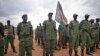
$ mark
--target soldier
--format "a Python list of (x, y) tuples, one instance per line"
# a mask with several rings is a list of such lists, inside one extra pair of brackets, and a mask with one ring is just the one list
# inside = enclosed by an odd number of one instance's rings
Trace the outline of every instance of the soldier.
[[(33, 46), (34, 42), (33, 44), (34, 41), (33, 40), (34, 37), (33, 34), (33, 30), (32, 30), (31, 34), (32, 40), (31, 38), (32, 42), (32, 50), (35, 50)], [(32, 26), (32, 25), (30, 21), (28, 21), (28, 22), (30, 26), (31, 28)], [(33, 29), (32, 27), (31, 29)]]
[(39, 30), (39, 34), (41, 46), (43, 47), (43, 27), (40, 22), (39, 26), (40, 24)]
[(58, 29), (59, 31), (59, 39), (58, 43), (59, 41), (58, 45), (59, 43), (59, 48), (61, 48), (65, 49), (66, 47), (66, 33), (67, 35), (66, 31), (66, 27), (67, 26), (63, 25), (60, 24)]
[(81, 38), (81, 55), (84, 56), (84, 55), (85, 43), (86, 45), (86, 54), (91, 55), (90, 51), (91, 43), (90, 33), (91, 25), (90, 21), (88, 21), (90, 15), (86, 14), (85, 16), (85, 20), (82, 20), (80, 24), (80, 28)]
[(97, 35), (96, 33), (96, 29), (94, 23), (94, 19), (92, 19), (90, 20), (91, 24), (91, 41), (92, 45), (90, 49), (90, 50), (92, 53), (95, 52), (95, 39)]
[(37, 26), (37, 34), (38, 38), (37, 36), (38, 45), (40, 46), (41, 42), (41, 27), (39, 26)]
[(38, 25), (37, 28), (35, 30), (35, 42), (37, 42), (38, 38)]
[(99, 46), (99, 18), (97, 18), (96, 21), (95, 25), (96, 29), (97, 36), (96, 39), (96, 48), (99, 49), (100, 49)]
[(43, 25), (44, 29), (45, 41), (45, 52), (46, 56), (50, 56), (48, 55), (53, 56), (54, 50), (55, 50), (56, 36), (56, 22), (52, 20), (52, 17), (53, 13), (51, 11), (48, 15), (48, 17), (49, 19), (44, 21)]
[(73, 16), (74, 20), (70, 22), (69, 27), (70, 32), (69, 45), (69, 55), (72, 56), (72, 52), (73, 48), (75, 52), (75, 56), (78, 56), (77, 51), (77, 50), (79, 43), (79, 22), (77, 20), (77, 16), (79, 15), (75, 14)]
[(0, 21), (0, 56), (4, 56), (4, 39), (3, 41), (4, 33), (4, 27), (2, 23)]
[[(30, 25), (27, 21), (28, 17), (27, 19), (27, 14), (24, 14), (22, 17), (23, 21), (18, 24), (17, 28), (17, 32), (19, 39), (19, 56), (28, 56), (32, 56), (32, 41), (33, 43), (32, 38), (32, 34), (33, 30), (32, 29), (32, 25)], [(25, 54), (26, 51), (26, 55)]]
[(9, 41), (10, 43), (14, 53), (16, 53), (15, 47), (14, 44), (15, 35), (14, 26), (13, 27), (10, 23), (10, 20), (7, 20), (7, 25), (5, 25), (5, 30), (7, 30), (7, 35), (5, 35), (5, 54), (7, 54), (8, 47), (9, 45)]

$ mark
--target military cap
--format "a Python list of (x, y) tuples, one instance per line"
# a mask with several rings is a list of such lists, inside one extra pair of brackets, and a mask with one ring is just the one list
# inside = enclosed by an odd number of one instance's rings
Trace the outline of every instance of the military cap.
[(79, 16), (76, 14), (72, 15), (75, 16)]
[(85, 14), (85, 17), (89, 17), (90, 15), (89, 14)]
[(25, 15), (22, 15), (22, 18), (27, 17), (27, 14), (23, 14)]
[(53, 13), (51, 12), (49, 12), (48, 15), (53, 15)]
[(95, 20), (93, 19), (90, 20), (91, 22)]
[(7, 23), (10, 23), (10, 20), (7, 20)]
[(100, 21), (100, 18), (96, 18), (96, 21)]

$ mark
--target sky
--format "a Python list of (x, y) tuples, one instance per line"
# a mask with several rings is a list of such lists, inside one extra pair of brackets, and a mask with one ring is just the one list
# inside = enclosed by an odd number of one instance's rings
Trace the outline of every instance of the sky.
[[(78, 18), (78, 20), (79, 22), (84, 19), (84, 15), (87, 14), (91, 15), (90, 16), (90, 19), (95, 19), (99, 17), (100, 17), (100, 0), (4, 0), (0, 0), (0, 22), (1, 22), (5, 25), (7, 20), (11, 20), (11, 24), (15, 26), (15, 28), (18, 24), (18, 23), (22, 21), (21, 15), (22, 16), (24, 14), (28, 14), (28, 21), (32, 21), (30, 22), (32, 23), (34, 30), (38, 24), (39, 26), (39, 23), (43, 23), (43, 21), (48, 19), (48, 16), (47, 16), (49, 12), (53, 12), (53, 20), (55, 20), (55, 15), (58, 1), (61, 3), (63, 10), (63, 11), (65, 15), (68, 20), (68, 24), (72, 19), (73, 21), (73, 14), (75, 13), (79, 15)], [(59, 25), (57, 22), (57, 26)]]

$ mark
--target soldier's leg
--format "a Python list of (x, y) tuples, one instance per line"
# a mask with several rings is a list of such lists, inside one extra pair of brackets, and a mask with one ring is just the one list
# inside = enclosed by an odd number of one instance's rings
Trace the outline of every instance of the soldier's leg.
[(81, 56), (84, 56), (84, 52), (86, 41), (87, 38), (85, 33), (84, 33), (82, 34), (81, 35), (81, 39), (80, 37), (81, 43)]
[(0, 40), (0, 56), (4, 56), (4, 40)]
[(62, 48), (65, 49), (65, 45), (64, 47), (65, 43), (65, 38), (66, 37), (62, 36)]
[(72, 56), (73, 44), (71, 40), (69, 43), (69, 56)]
[(14, 50), (12, 51), (16, 53), (15, 47), (14, 44), (14, 39), (10, 39), (11, 48)]
[(58, 44), (59, 49), (61, 49), (61, 39), (59, 37)]
[(38, 45), (40, 45), (40, 37), (38, 37)]
[(48, 56), (49, 56), (50, 52), (50, 40), (46, 40), (45, 51), (45, 55)]
[(0, 56), (4, 56), (4, 47), (1, 47), (0, 45)]
[(25, 56), (25, 47), (19, 43), (19, 56)]
[(29, 47), (26, 47), (26, 56), (32, 56), (32, 50), (31, 46), (27, 46)]
[(6, 37), (5, 40), (5, 54), (7, 54), (7, 52), (9, 44), (9, 41)]
[(51, 48), (50, 56), (54, 56), (55, 47), (56, 45), (55, 46), (56, 40), (51, 40), (51, 44), (50, 42), (51, 47), (50, 50)]
[(86, 54), (91, 55), (93, 54), (90, 53), (91, 43), (91, 39), (89, 35), (87, 35), (87, 39), (86, 46)]
[(79, 38), (77, 37), (75, 41), (74, 52), (75, 50), (75, 56), (78, 56), (77, 47), (78, 49), (79, 42)]
[(96, 44), (96, 48), (99, 49), (100, 49), (99, 46), (99, 35), (97, 30), (96, 35), (97, 35), (96, 39), (97, 37)]

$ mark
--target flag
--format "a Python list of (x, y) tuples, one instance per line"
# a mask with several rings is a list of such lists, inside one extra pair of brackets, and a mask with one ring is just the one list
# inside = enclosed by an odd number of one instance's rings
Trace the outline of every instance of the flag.
[(65, 16), (63, 12), (62, 7), (59, 1), (58, 2), (56, 12), (55, 19), (58, 23), (62, 24), (66, 24), (65, 25), (69, 22), (67, 22), (67, 18)]

